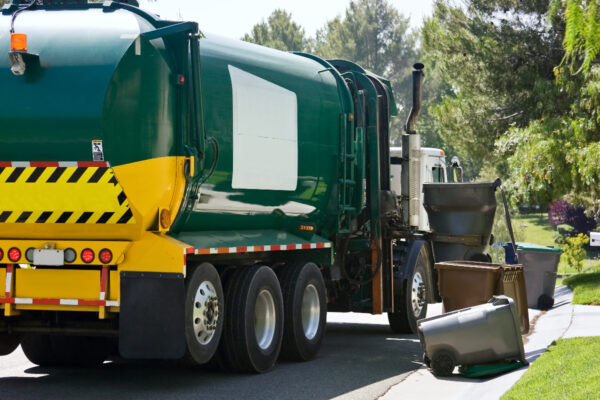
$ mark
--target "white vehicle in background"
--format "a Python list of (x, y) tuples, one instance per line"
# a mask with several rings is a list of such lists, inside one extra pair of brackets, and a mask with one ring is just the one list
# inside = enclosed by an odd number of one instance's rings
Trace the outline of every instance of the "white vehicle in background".
[[(420, 189), (418, 193), (422, 194), (422, 188), (424, 183), (445, 183), (449, 182), (445, 153), (442, 149), (423, 147), (420, 149), (418, 183)], [(402, 193), (401, 182), (402, 160), (402, 147), (390, 147), (390, 168), (391, 190), (399, 195)], [(422, 231), (428, 231), (430, 228), (427, 214), (421, 200), (420, 202), (420, 211), (418, 214), (418, 229)], [(462, 176), (459, 162), (457, 157), (453, 157), (451, 171), (454, 177), (451, 181), (462, 181)]]

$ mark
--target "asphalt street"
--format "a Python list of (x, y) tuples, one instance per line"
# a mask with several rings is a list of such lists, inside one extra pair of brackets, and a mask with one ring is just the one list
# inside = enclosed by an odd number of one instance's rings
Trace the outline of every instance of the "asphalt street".
[(421, 367), (421, 348), (416, 335), (394, 335), (389, 327), (385, 316), (329, 313), (326, 336), (318, 359), (303, 363), (279, 362), (271, 372), (262, 375), (232, 374), (190, 367), (173, 362), (133, 362), (116, 359), (94, 369), (55, 369), (38, 367), (27, 360), (20, 348), (10, 355), (0, 358), (0, 399), (58, 399), (63, 400), (78, 399), (174, 399), (178, 400), (208, 398), (212, 400), (221, 399), (331, 399), (375, 399), (385, 394), (390, 388), (403, 380), (408, 373)]

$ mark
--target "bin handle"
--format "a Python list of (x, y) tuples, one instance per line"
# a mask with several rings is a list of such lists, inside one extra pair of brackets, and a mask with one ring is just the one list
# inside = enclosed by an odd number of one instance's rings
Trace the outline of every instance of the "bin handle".
[(517, 264), (519, 263), (518, 259), (517, 248), (512, 227), (511, 220), (506, 198), (505, 192), (500, 178), (497, 178), (493, 185), (500, 188), (502, 197), (503, 205), (505, 213), (505, 218), (507, 227), (511, 241), (515, 258)]

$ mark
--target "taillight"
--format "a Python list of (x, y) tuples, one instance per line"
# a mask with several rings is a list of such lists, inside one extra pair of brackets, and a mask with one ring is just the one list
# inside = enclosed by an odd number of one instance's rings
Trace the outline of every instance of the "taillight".
[(8, 255), (9, 260), (13, 262), (18, 262), (21, 257), (21, 251), (17, 248), (14, 247), (9, 250)]
[(82, 259), (84, 263), (91, 263), (94, 259), (95, 255), (92, 249), (86, 248), (81, 253), (81, 259)]
[(112, 252), (108, 249), (102, 249), (99, 254), (99, 258), (100, 260), (103, 264), (107, 264), (111, 262), (113, 257)]

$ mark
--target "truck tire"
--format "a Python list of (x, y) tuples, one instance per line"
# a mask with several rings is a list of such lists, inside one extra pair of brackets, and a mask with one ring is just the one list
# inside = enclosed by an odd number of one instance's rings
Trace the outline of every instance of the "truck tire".
[(283, 330), (283, 301), (279, 282), (276, 275), (272, 269), (266, 266), (241, 267), (229, 280), (227, 290), (226, 312), (218, 362), (229, 370), (237, 372), (250, 372), (261, 373), (270, 370), (275, 364), (280, 353)]
[(284, 359), (296, 361), (306, 361), (312, 359), (317, 355), (323, 339), (326, 321), (327, 307), (325, 284), (320, 270), (317, 265), (311, 262), (306, 262), (283, 268), (279, 276), (282, 290), (284, 305), (284, 329), (281, 356)]
[(52, 345), (51, 339), (49, 335), (35, 334), (24, 334), (22, 338), (21, 345), (23, 351), (28, 360), (33, 363), (43, 367), (49, 367), (58, 366), (61, 361), (55, 352)]
[(41, 334), (25, 334), (22, 339), (21, 344), (25, 356), (33, 363), (43, 367), (62, 367), (66, 366), (89, 367), (99, 366), (108, 356), (111, 350), (111, 344), (109, 338), (99, 337), (67, 336), (53, 336)]
[(391, 329), (396, 333), (417, 333), (417, 321), (425, 317), (427, 313), (427, 291), (433, 289), (427, 287), (428, 278), (428, 270), (430, 267), (430, 254), (426, 246), (422, 246), (419, 252), (411, 278), (406, 281), (404, 287), (404, 292), (395, 298), (395, 313), (388, 313), (388, 319)]
[(8, 355), (12, 353), (19, 345), (22, 337), (18, 334), (14, 334), (2, 333), (0, 336), (0, 356)]
[(110, 354), (112, 348), (111, 343), (109, 338), (103, 337), (69, 336), (50, 336), (50, 340), (55, 357), (55, 361), (54, 366), (96, 367), (102, 364)]
[(186, 283), (185, 314), (185, 320), (184, 325), (187, 348), (186, 358), (191, 360), (196, 364), (203, 364), (208, 362), (216, 352), (223, 328), (223, 317), (224, 297), (220, 277), (214, 266), (209, 263), (202, 263), (195, 268)]

